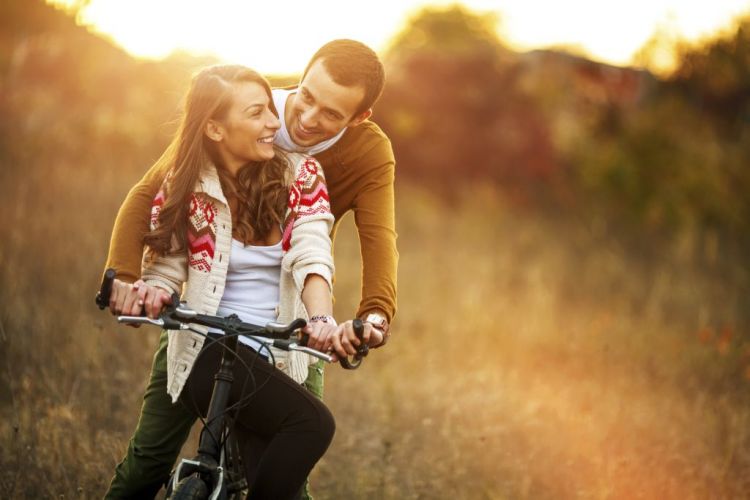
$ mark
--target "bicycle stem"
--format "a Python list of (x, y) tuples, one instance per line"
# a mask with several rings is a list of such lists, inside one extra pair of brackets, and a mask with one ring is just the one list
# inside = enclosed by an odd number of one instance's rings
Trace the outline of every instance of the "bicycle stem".
[(228, 405), (229, 395), (234, 378), (233, 369), (235, 362), (235, 357), (229, 353), (236, 352), (237, 336), (230, 335), (225, 338), (226, 345), (222, 355), (220, 368), (214, 378), (215, 382), (206, 420), (206, 426), (201, 435), (198, 449), (198, 453), (202, 460), (210, 460), (215, 463), (215, 457), (220, 457), (220, 448), (225, 416), (224, 412)]

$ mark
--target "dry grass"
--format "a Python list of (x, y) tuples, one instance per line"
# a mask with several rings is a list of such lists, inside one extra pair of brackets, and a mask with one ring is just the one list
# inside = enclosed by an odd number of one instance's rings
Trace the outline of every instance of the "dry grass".
[[(750, 335), (741, 305), (748, 290), (747, 270), (738, 262), (727, 280), (718, 265), (689, 265), (697, 251), (688, 239), (657, 264), (634, 262), (579, 225), (512, 213), (491, 190), (476, 190), (450, 208), (417, 187), (400, 186), (398, 201), (400, 245), (399, 311), (393, 339), (386, 349), (374, 352), (360, 371), (327, 370), (326, 398), (339, 422), (334, 444), (312, 476), (316, 498), (737, 498), (750, 490), (750, 379)], [(0, 185), (5, 221), (0, 252), (0, 403), (1, 490), (5, 498), (100, 497), (133, 429), (158, 332), (115, 327), (109, 317), (93, 309), (93, 299), (114, 213), (133, 177), (110, 171), (92, 172), (61, 164), (27, 172), (20, 180)], [(336, 247), (338, 316), (351, 315), (359, 296), (358, 253), (349, 220)]]

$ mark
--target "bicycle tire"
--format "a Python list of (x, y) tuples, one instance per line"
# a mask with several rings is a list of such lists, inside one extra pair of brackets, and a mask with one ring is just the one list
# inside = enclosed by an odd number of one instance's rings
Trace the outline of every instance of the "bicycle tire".
[(209, 492), (208, 487), (204, 481), (196, 474), (193, 474), (179, 481), (172, 493), (169, 500), (204, 500), (209, 498)]

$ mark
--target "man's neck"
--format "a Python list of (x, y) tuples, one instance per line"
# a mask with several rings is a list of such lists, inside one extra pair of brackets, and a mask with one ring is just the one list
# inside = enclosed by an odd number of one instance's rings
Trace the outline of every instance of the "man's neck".
[(293, 98), (296, 91), (289, 94), (286, 98), (286, 102), (284, 112), (285, 127), (290, 137), (291, 137), (291, 132), (288, 127), (292, 117), (293, 110), (291, 104)]

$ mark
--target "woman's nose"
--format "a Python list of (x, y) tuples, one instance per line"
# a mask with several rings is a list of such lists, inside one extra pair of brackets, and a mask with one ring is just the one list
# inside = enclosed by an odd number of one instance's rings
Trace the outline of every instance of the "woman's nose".
[(269, 118), (267, 121), (266, 127), (270, 129), (276, 130), (280, 128), (280, 121), (273, 113), (269, 113)]

